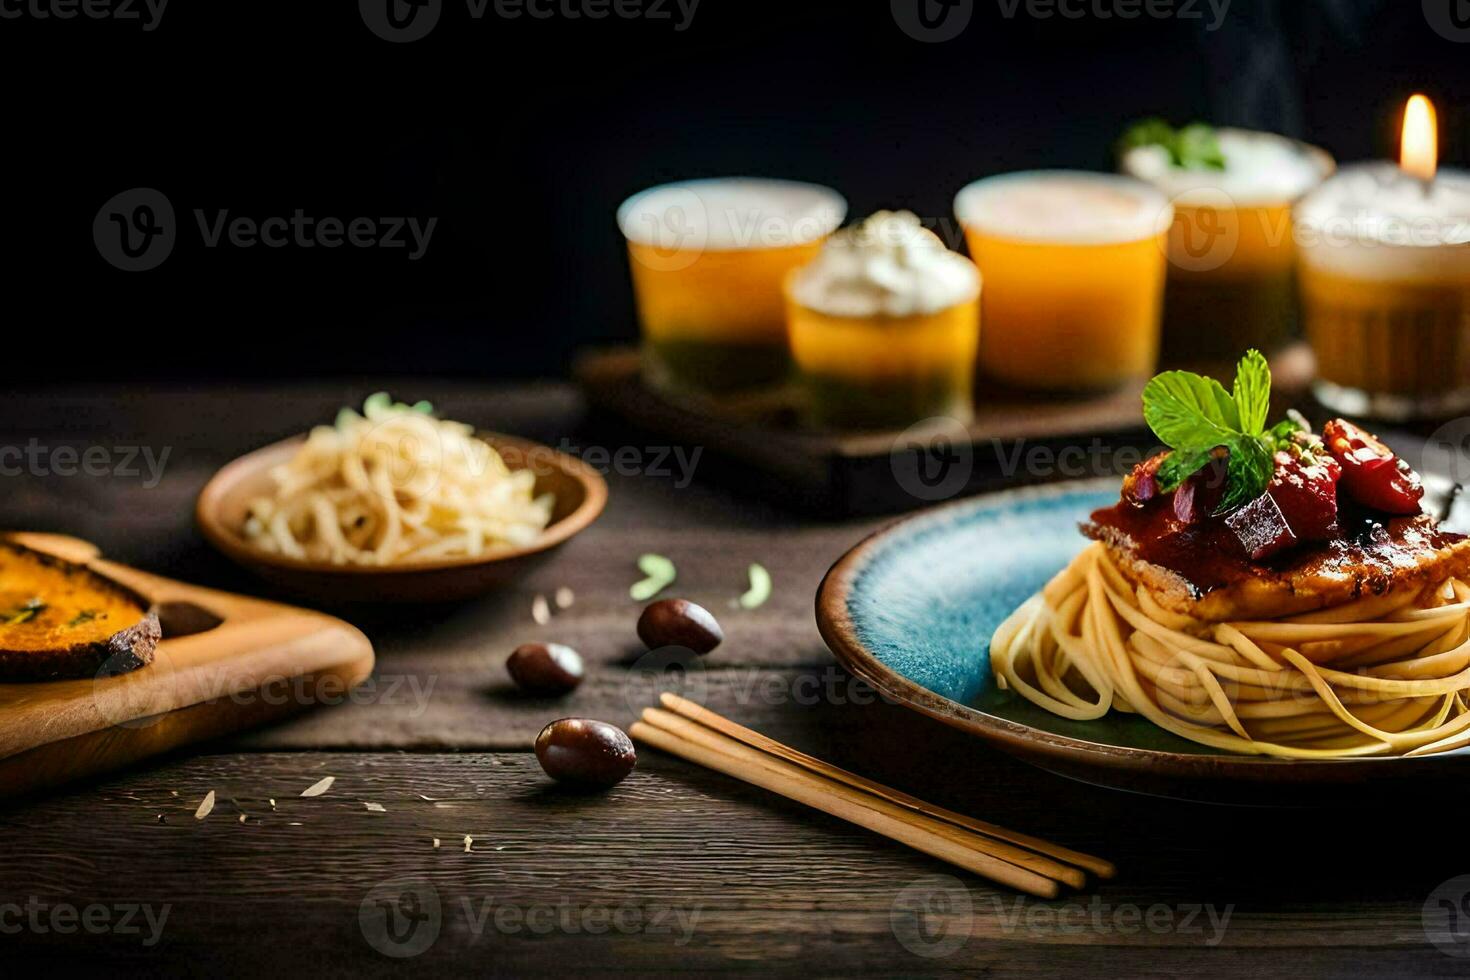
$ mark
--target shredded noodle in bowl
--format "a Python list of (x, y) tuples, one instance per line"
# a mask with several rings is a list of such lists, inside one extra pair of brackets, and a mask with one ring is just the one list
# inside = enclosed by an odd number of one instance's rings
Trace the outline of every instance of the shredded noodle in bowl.
[(472, 426), (433, 417), (426, 401), (409, 407), (381, 393), (366, 399), (362, 414), (343, 408), (333, 426), (317, 426), (290, 461), (272, 470), (275, 494), (252, 501), (244, 528), (245, 539), (262, 550), (298, 559), (344, 565), (388, 565), (483, 555), (533, 544), (548, 526), (554, 502), (552, 494), (535, 495), (535, 472), (510, 469), (492, 446), (475, 437)]

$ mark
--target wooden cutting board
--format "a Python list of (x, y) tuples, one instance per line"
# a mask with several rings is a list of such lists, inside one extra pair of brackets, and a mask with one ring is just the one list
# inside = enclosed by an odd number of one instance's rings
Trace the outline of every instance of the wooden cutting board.
[(314, 705), (339, 701), (371, 673), (375, 658), (369, 640), (352, 625), (322, 613), (190, 585), (103, 560), (96, 546), (72, 537), (19, 532), (8, 537), (24, 545), (85, 566), (138, 592), (156, 606), (164, 633), (152, 664), (127, 674), (92, 679), (0, 684), (0, 797), (16, 796), (124, 766), (149, 756), (281, 718)]

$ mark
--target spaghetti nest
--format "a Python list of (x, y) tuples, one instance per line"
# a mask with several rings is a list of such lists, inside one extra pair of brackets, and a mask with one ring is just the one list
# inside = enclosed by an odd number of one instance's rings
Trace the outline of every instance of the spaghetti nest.
[(333, 426), (317, 426), (293, 457), (273, 471), (274, 493), (251, 502), (244, 537), (260, 548), (295, 558), (339, 564), (382, 565), (480, 555), (533, 544), (547, 527), (553, 511), (553, 496), (535, 493), (535, 474), (530, 468), (512, 470), (493, 447), (477, 438), (471, 426), (432, 417), (426, 402), (411, 407), (378, 394), (368, 399), (362, 415), (344, 408)]
[(1251, 622), (1207, 622), (1166, 610), (1124, 577), (1102, 543), (1094, 543), (996, 629), (991, 646), (991, 667), (999, 683), (1054, 714), (1076, 720), (1094, 720), (1113, 710), (1140, 714), (1158, 726), (1194, 742), (1239, 753), (1306, 759), (1380, 755), (1423, 755), (1470, 745), (1470, 586), (1452, 577), (1420, 591), (1413, 589), (1283, 619)]

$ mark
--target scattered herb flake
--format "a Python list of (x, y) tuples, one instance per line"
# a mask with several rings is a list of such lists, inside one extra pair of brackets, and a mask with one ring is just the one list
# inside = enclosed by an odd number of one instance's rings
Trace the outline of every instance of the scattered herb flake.
[(639, 557), (637, 564), (639, 569), (646, 577), (633, 585), (630, 589), (630, 597), (641, 602), (650, 599), (675, 581), (676, 575), (675, 564), (669, 559), (658, 554), (648, 553)]
[(316, 797), (321, 795), (329, 789), (335, 780), (334, 776), (327, 776), (320, 780), (301, 792), (300, 797)]
[(752, 610), (760, 607), (770, 598), (772, 591), (772, 580), (768, 571), (761, 565), (753, 562), (749, 567), (750, 588), (739, 599), (739, 605), (746, 610)]

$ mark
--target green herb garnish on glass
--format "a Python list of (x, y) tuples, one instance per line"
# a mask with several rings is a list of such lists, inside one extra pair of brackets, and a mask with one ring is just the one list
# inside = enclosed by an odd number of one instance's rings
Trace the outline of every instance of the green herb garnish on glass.
[(1135, 124), (1125, 132), (1119, 143), (1119, 153), (1140, 147), (1159, 146), (1166, 150), (1173, 165), (1189, 170), (1225, 170), (1226, 162), (1214, 128), (1204, 123), (1192, 123), (1177, 130), (1161, 118), (1151, 118)]

